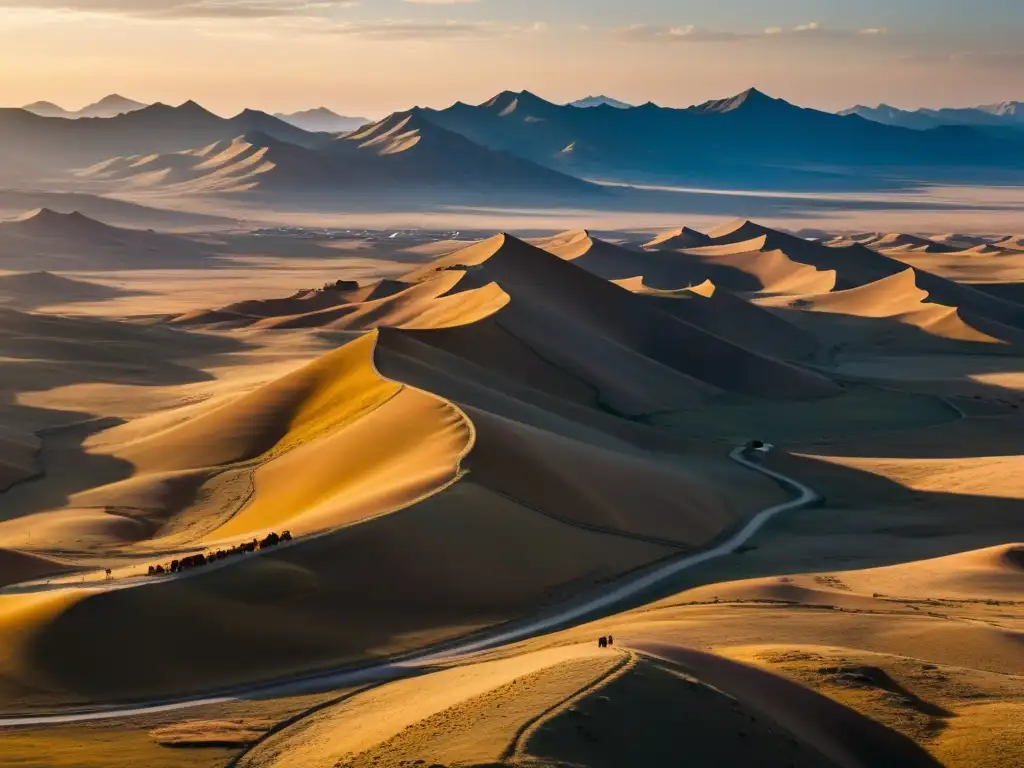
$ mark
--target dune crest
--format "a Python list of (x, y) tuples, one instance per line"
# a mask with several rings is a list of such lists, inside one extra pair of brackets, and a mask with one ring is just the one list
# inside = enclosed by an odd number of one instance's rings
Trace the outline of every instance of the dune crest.
[(710, 244), (712, 240), (712, 236), (691, 228), (685, 226), (662, 234), (644, 244), (644, 248), (651, 249), (676, 250), (683, 250)]

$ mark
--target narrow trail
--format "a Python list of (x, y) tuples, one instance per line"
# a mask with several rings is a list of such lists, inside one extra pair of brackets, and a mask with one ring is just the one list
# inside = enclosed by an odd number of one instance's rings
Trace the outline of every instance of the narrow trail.
[(637, 655), (628, 651), (619, 651), (621, 658), (610, 668), (559, 702), (536, 715), (520, 727), (501, 757), (502, 762), (520, 760), (525, 756), (527, 745), (534, 734), (548, 722), (571, 707), (585, 697), (614, 681), (634, 667), (637, 661)]
[(728, 454), (732, 460), (771, 479), (796, 495), (792, 500), (761, 510), (739, 529), (715, 545), (698, 552), (682, 554), (651, 569), (630, 575), (604, 586), (601, 592), (581, 596), (539, 614), (436, 647), (359, 668), (351, 668), (250, 685), (182, 700), (142, 703), (126, 706), (76, 710), (59, 713), (0, 718), (0, 727), (42, 726), (122, 718), (167, 712), (255, 697), (281, 697), (387, 681), (419, 673), (430, 667), (462, 660), (476, 653), (611, 614), (625, 601), (684, 571), (733, 553), (747, 542), (778, 514), (811, 506), (822, 498), (810, 487), (747, 458), (743, 448), (736, 448)]

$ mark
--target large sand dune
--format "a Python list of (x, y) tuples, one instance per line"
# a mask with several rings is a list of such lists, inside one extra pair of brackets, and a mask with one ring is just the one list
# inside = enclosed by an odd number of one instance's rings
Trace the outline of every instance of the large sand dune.
[(151, 268), (158, 266), (197, 266), (208, 259), (206, 249), (200, 244), (186, 237), (110, 226), (76, 211), (66, 214), (43, 208), (0, 223), (0, 268), (11, 270), (77, 270)]
[(645, 248), (651, 249), (674, 250), (683, 250), (710, 244), (711, 237), (703, 232), (684, 226), (684, 227), (664, 233), (644, 244)]
[(699, 285), (676, 291), (663, 291), (647, 287), (642, 277), (616, 281), (619, 285), (641, 295), (649, 296), (652, 303), (664, 312), (674, 315), (732, 342), (777, 358), (794, 360), (808, 357), (814, 354), (819, 346), (813, 335), (751, 301), (718, 287), (709, 280)]
[[(918, 270), (908, 268), (901, 272), (858, 287), (826, 294), (767, 300), (763, 303), (776, 307), (785, 306), (802, 311), (845, 316), (851, 319), (888, 319), (903, 329), (917, 329), (932, 337), (976, 344), (1024, 346), (1024, 331), (1005, 325), (973, 312), (931, 301), (929, 292), (919, 287), (922, 281)], [(874, 334), (876, 344), (881, 343), (880, 335), (894, 336), (893, 328), (870, 323), (862, 328), (865, 333)], [(920, 342), (912, 339), (904, 344), (921, 346)], [(862, 345), (866, 342), (861, 339), (858, 343)], [(854, 328), (855, 333), (862, 329)]]
[(91, 302), (99, 302), (126, 295), (131, 295), (129, 292), (105, 285), (58, 275), (45, 271), (29, 272), (0, 275), (0, 302), (21, 309), (31, 309), (48, 305)]
[[(815, 375), (749, 351), (686, 322), (659, 313), (642, 298), (506, 234), (449, 255), (407, 277), (414, 281), (442, 269), (468, 269), (475, 280), (494, 280), (512, 297), (507, 310), (513, 333), (537, 334), (542, 328), (535, 318), (546, 315), (549, 319), (542, 325), (549, 330), (561, 326), (569, 332), (587, 330), (594, 339), (601, 339), (640, 354), (658, 364), (722, 389), (738, 391), (765, 397), (824, 397), (837, 392), (829, 383)], [(549, 337), (536, 339), (545, 348), (557, 346), (561, 355), (569, 351)]]

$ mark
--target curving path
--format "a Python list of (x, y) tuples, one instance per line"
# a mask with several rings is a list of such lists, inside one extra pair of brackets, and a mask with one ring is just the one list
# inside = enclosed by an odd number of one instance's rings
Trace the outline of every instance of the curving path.
[(428, 649), (373, 665), (236, 688), (219, 694), (175, 701), (33, 716), (0, 718), (0, 727), (41, 726), (120, 718), (159, 713), (233, 701), (245, 697), (278, 697), (388, 681), (416, 673), (439, 663), (459, 660), (474, 653), (521, 640), (613, 612), (622, 602), (681, 572), (734, 552), (746, 543), (777, 515), (817, 503), (822, 498), (808, 486), (746, 458), (743, 448), (736, 448), (729, 454), (732, 460), (771, 479), (797, 495), (794, 499), (762, 510), (739, 529), (720, 542), (699, 552), (676, 557), (648, 571), (628, 576), (610, 585), (601, 593), (580, 597), (548, 612), (447, 644), (439, 649)]

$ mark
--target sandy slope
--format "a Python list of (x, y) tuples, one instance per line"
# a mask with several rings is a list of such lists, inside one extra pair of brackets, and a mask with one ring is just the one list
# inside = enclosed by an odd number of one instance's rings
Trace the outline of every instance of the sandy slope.
[(262, 175), (274, 170), (276, 164), (267, 156), (269, 148), (249, 141), (243, 135), (234, 139), (217, 142), (201, 148), (168, 154), (137, 155), (112, 158), (75, 172), (76, 177), (93, 182), (117, 182), (120, 189), (143, 189), (156, 187), (164, 191), (182, 194), (203, 194), (241, 192), (258, 185)]
[(836, 284), (836, 271), (833, 264), (820, 269), (817, 265), (803, 262), (783, 249), (770, 245), (768, 235), (752, 232), (749, 240), (728, 241), (720, 244), (715, 240), (709, 245), (688, 249), (687, 254), (700, 261), (709, 279), (726, 289), (743, 292), (758, 292), (770, 294), (786, 294), (830, 291)]
[[(531, 654), (447, 671), (441, 673), (394, 683), (320, 712), (261, 744), (241, 761), (240, 766), (330, 766), (342, 761), (356, 765), (384, 760), (385, 765), (396, 764), (400, 758), (415, 759), (415, 754), (434, 752), (432, 762), (497, 761), (518, 730), (537, 713), (557, 703), (609, 670), (619, 659), (588, 644)], [(495, 723), (489, 716), (495, 707), (505, 708)], [(488, 728), (480, 728), (486, 717)]]
[[(581, 350), (577, 344), (559, 344), (550, 331), (558, 327), (570, 334), (587, 333), (593, 343), (600, 341), (644, 356), (651, 362), (719, 388), (776, 398), (828, 397), (837, 391), (826, 379), (746, 350), (686, 322), (668, 318), (641, 298), (506, 234), (449, 255), (407, 276), (409, 280), (421, 279), (441, 269), (467, 269), (476, 281), (496, 281), (512, 298), (507, 308), (495, 316), (495, 321), (506, 323), (515, 337), (535, 339), (543, 354), (562, 356)], [(610, 403), (621, 410), (652, 407), (620, 400)], [(567, 361), (571, 370), (578, 370), (581, 362)]]
[(689, 227), (684, 227), (666, 232), (644, 244), (644, 248), (667, 250), (683, 250), (710, 244), (711, 239), (709, 235)]
[[(824, 313), (863, 319), (890, 319), (901, 326), (918, 329), (931, 336), (956, 341), (995, 345), (1011, 344), (1017, 346), (1024, 344), (1024, 332), (969, 311), (931, 301), (929, 292), (920, 288), (919, 273), (912, 267), (904, 271), (851, 289), (825, 294), (765, 300), (764, 305), (794, 309), (804, 312)], [(876, 324), (876, 332), (892, 332), (883, 330)]]
[(781, 359), (801, 359), (813, 355), (820, 347), (811, 333), (796, 326), (777, 314), (767, 311), (757, 304), (717, 286), (709, 280), (690, 288), (673, 291), (664, 291), (648, 287), (640, 277), (616, 281), (619, 286), (649, 297), (652, 303), (663, 311), (681, 318), (714, 334), (744, 347)]
[(100, 302), (130, 294), (130, 292), (105, 285), (58, 275), (45, 271), (37, 271), (0, 275), (0, 303), (21, 309), (30, 309), (71, 303)]
[[(814, 747), (799, 741), (752, 707), (668, 664), (612, 651), (601, 651), (587, 644), (477, 664), (428, 677), (388, 685), (317, 713), (261, 743), (241, 759), (240, 766), (345, 765), (471, 764), (618, 765), (641, 759), (645, 765), (666, 765), (685, 741), (687, 753), (703, 764), (728, 764), (735, 759), (751, 765), (832, 766)], [(739, 728), (743, 738), (729, 738)]]
[(4, 428), (0, 433), (0, 489), (5, 490), (16, 482), (26, 479), (39, 471), (36, 458), (41, 444), (39, 438), (32, 434)]
[(999, 248), (1013, 250), (1024, 250), (1024, 236), (1018, 235), (1011, 235), (1004, 239), (992, 244)]
[(155, 266), (195, 266), (209, 260), (209, 255), (199, 243), (187, 237), (111, 226), (76, 211), (66, 214), (43, 208), (0, 223), (0, 270), (53, 270), (135, 268), (151, 268)]

